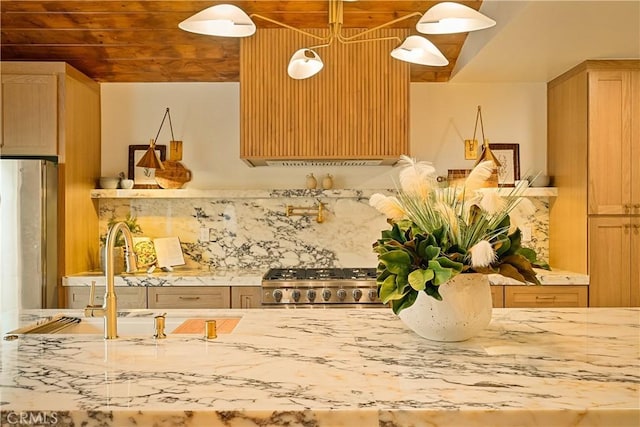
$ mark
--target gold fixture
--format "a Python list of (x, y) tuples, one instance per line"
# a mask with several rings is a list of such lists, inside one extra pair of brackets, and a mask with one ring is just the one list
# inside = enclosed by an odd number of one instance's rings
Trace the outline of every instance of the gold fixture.
[(217, 338), (217, 327), (216, 320), (206, 320), (205, 323), (205, 329), (204, 338), (207, 339), (213, 339)]
[(286, 217), (295, 216), (316, 216), (316, 222), (320, 223), (324, 222), (324, 205), (322, 202), (318, 202), (318, 205), (314, 205), (313, 207), (298, 207), (290, 205), (286, 205)]
[(95, 280), (91, 285), (89, 305), (85, 307), (84, 312), (85, 317), (104, 317), (105, 324), (104, 333), (105, 339), (113, 339), (117, 338), (117, 298), (115, 291), (114, 278), (114, 259), (113, 254), (118, 232), (122, 232), (124, 239), (124, 252), (126, 264), (126, 270), (129, 274), (135, 272), (137, 268), (132, 235), (130, 230), (125, 222), (117, 222), (108, 230), (105, 246), (105, 273), (106, 287), (104, 301), (102, 306), (93, 305), (95, 293)]
[(342, 31), (344, 18), (343, 2), (348, 0), (329, 0), (328, 35), (320, 36), (259, 14), (249, 15), (237, 6), (229, 4), (219, 4), (203, 10), (179, 23), (180, 29), (200, 34), (228, 37), (248, 37), (255, 33), (256, 27), (251, 18), (257, 18), (302, 34), (318, 41), (316, 45), (297, 50), (292, 56), (287, 70), (290, 77), (296, 79), (305, 79), (317, 74), (323, 67), (323, 63), (318, 54), (313, 49), (330, 46), (334, 40), (344, 44), (389, 40), (394, 40), (402, 43), (391, 51), (391, 56), (399, 60), (417, 64), (433, 66), (446, 66), (449, 62), (433, 43), (421, 36), (410, 35), (403, 41), (396, 36), (369, 38), (363, 39), (362, 37), (381, 29), (414, 17), (421, 17), (416, 26), (417, 31), (424, 34), (447, 34), (473, 31), (490, 27), (496, 25), (494, 21), (471, 8), (457, 3), (447, 2), (438, 3), (424, 13), (413, 12), (369, 29), (360, 32), (352, 36), (343, 36)]
[(166, 338), (165, 329), (165, 314), (161, 314), (163, 315), (158, 315), (154, 317), (154, 326), (155, 332), (153, 338), (158, 339), (164, 339)]

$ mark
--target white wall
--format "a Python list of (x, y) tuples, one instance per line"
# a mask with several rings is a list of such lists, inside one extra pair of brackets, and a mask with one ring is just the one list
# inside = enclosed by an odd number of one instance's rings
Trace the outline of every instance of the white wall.
[[(102, 97), (102, 176), (115, 176), (122, 171), (127, 172), (128, 145), (149, 143), (156, 135), (166, 107), (170, 108), (175, 139), (183, 141), (183, 164), (193, 172), (193, 179), (186, 187), (202, 189), (247, 188), (257, 189), (280, 188), (304, 188), (306, 175), (311, 172), (319, 177), (327, 173), (334, 175), (335, 188), (389, 188), (396, 170), (390, 167), (283, 168), (267, 167), (249, 168), (239, 157), (239, 83), (102, 83), (101, 87)], [(432, 161), (441, 174), (446, 175), (446, 169), (471, 168), (474, 161), (464, 160), (463, 140), (472, 138), (477, 106), (482, 105), (485, 135), (493, 143), (520, 143), (521, 171), (546, 171), (546, 87), (545, 83), (525, 84), (481, 84), (413, 83), (411, 87), (410, 130), (412, 156)], [(167, 120), (158, 139), (158, 144), (168, 144), (171, 134)]]

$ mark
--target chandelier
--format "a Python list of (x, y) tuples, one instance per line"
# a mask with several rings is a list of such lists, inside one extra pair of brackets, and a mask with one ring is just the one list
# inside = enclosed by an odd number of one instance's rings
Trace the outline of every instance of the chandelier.
[(480, 30), (494, 26), (496, 22), (471, 8), (458, 3), (448, 2), (438, 3), (424, 13), (414, 12), (348, 37), (342, 34), (343, 22), (343, 2), (356, 0), (329, 0), (329, 18), (328, 33), (323, 37), (258, 14), (249, 15), (235, 5), (225, 4), (216, 5), (203, 10), (183, 21), (178, 26), (183, 30), (204, 35), (230, 37), (247, 37), (255, 34), (256, 26), (251, 18), (257, 18), (297, 32), (317, 40), (317, 44), (297, 50), (291, 57), (287, 70), (290, 77), (296, 79), (305, 79), (317, 74), (323, 67), (323, 62), (315, 49), (328, 47), (335, 41), (344, 44), (371, 42), (385, 40), (395, 40), (401, 43), (389, 53), (393, 58), (411, 63), (432, 66), (446, 66), (449, 62), (436, 46), (424, 37), (417, 35), (410, 35), (403, 41), (397, 37), (361, 38), (376, 31), (413, 17), (421, 16), (416, 25), (417, 31), (424, 34), (448, 34)]

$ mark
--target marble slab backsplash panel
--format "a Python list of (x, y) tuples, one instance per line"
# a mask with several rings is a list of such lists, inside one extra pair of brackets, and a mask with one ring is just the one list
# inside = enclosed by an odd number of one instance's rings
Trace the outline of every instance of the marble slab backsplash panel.
[[(152, 238), (178, 236), (184, 253), (187, 268), (208, 270), (221, 269), (247, 269), (264, 270), (269, 268), (292, 267), (376, 267), (377, 261), (371, 245), (380, 237), (381, 230), (389, 228), (384, 216), (368, 205), (368, 198), (373, 191), (350, 191), (337, 197), (317, 196), (305, 190), (275, 190), (268, 197), (250, 198), (104, 198), (99, 200), (100, 229), (103, 235), (111, 218), (122, 220), (129, 214), (136, 217), (143, 236)], [(536, 209), (531, 221), (532, 241), (524, 244), (537, 250), (540, 259), (548, 260), (548, 197), (530, 198)], [(318, 202), (324, 203), (324, 222), (318, 223), (315, 216), (286, 216), (286, 205), (316, 210)]]

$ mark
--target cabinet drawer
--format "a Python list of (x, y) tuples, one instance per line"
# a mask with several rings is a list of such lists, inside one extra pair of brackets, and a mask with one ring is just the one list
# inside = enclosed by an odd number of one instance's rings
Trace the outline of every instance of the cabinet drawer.
[(149, 308), (230, 308), (230, 287), (226, 286), (218, 287), (208, 287), (204, 286), (190, 287), (177, 286), (175, 287), (150, 287), (148, 290), (148, 304)]
[[(147, 292), (145, 287), (116, 287), (117, 304), (118, 308), (147, 308)], [(72, 287), (65, 287), (66, 295), (67, 308), (82, 309), (90, 304), (89, 299), (90, 287), (86, 286), (74, 286)], [(95, 298), (92, 304), (99, 305), (104, 302), (105, 286), (96, 286), (95, 294)]]
[(262, 288), (259, 286), (235, 286), (231, 288), (231, 308), (261, 308), (262, 292)]
[(546, 285), (544, 286), (505, 286), (505, 307), (587, 307), (588, 286), (552, 286)]

